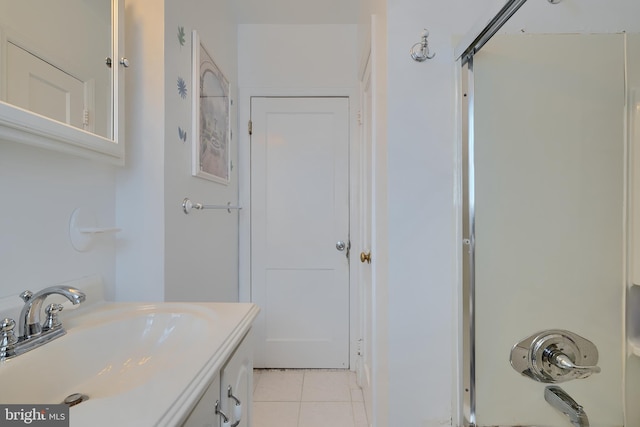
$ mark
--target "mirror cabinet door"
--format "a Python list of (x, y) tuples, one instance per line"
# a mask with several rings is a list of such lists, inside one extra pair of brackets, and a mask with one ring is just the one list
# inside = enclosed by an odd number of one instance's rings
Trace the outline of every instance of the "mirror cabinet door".
[(123, 55), (123, 0), (67, 0), (52, 2), (48, 0), (0, 0), (0, 139), (31, 144), (90, 157), (104, 159), (112, 163), (122, 163), (124, 152), (122, 133), (123, 125), (122, 121), (123, 79), (118, 75), (123, 67), (118, 59)]

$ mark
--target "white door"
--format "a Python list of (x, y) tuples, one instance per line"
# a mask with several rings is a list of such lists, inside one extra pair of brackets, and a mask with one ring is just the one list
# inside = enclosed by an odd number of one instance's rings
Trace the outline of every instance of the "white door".
[(252, 301), (262, 308), (255, 325), (256, 339), (255, 367), (286, 368), (349, 368), (349, 210), (349, 170), (349, 106), (347, 98), (251, 98), (251, 116), (253, 131), (251, 142), (251, 227)]
[(376, 261), (371, 249), (373, 249), (372, 228), (373, 198), (373, 149), (372, 92), (370, 63), (368, 61), (361, 84), (361, 133), (359, 189), (360, 193), (359, 205), (360, 217), (360, 269), (359, 273), (360, 287), (361, 338), (357, 371), (358, 382), (363, 391), (368, 419), (372, 421), (372, 400), (373, 396), (372, 387), (372, 328), (373, 324), (372, 311), (373, 307), (372, 292), (373, 288), (372, 273), (372, 263)]

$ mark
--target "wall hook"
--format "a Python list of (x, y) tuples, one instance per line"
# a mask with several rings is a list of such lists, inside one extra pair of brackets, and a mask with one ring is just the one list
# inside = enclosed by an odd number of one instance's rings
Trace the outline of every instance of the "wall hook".
[(422, 62), (428, 59), (434, 58), (436, 53), (430, 54), (429, 50), (428, 41), (429, 31), (425, 28), (421, 35), (421, 41), (413, 45), (410, 50), (410, 54), (412, 59), (418, 62)]

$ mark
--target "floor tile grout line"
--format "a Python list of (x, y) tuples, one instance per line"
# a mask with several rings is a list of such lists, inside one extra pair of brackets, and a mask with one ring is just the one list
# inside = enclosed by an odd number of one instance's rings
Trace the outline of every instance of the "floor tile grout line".
[(296, 427), (300, 427), (302, 411), (302, 398), (304, 390), (305, 379), (306, 375), (306, 371), (307, 370), (303, 371), (303, 375), (302, 384), (300, 392), (300, 399), (298, 403), (298, 417)]
[[(357, 426), (356, 421), (356, 410), (354, 406), (356, 404), (363, 404), (361, 399), (355, 400), (351, 391), (361, 389), (361, 388), (351, 387), (353, 384), (350, 371), (345, 371), (346, 385), (349, 392), (349, 400), (303, 400), (304, 386), (309, 380), (306, 374), (313, 373), (317, 373), (319, 370), (297, 370), (302, 372), (302, 383), (298, 400), (252, 400), (255, 402), (259, 402), (263, 404), (267, 403), (284, 403), (297, 404), (298, 411), (297, 414), (296, 427), (302, 427), (301, 422), (303, 421), (302, 416), (303, 403), (306, 404), (312, 404), (325, 403), (332, 404), (339, 403), (348, 405), (350, 416), (346, 419), (350, 419), (350, 424), (355, 427)], [(253, 392), (255, 396), (259, 384), (266, 379), (262, 376), (263, 372), (258, 372), (256, 384), (255, 382)], [(287, 371), (285, 370), (273, 370), (274, 372), (279, 371)], [(329, 370), (324, 372), (333, 372)]]

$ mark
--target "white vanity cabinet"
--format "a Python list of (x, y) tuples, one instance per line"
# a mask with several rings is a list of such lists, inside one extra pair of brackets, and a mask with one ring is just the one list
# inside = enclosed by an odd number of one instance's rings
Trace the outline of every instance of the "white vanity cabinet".
[(219, 427), (220, 425), (219, 417), (215, 413), (215, 403), (219, 400), (220, 394), (220, 380), (219, 376), (216, 376), (203, 395), (183, 425), (185, 427)]
[(234, 353), (222, 369), (220, 377), (221, 396), (220, 400), (221, 404), (221, 408), (228, 416), (231, 422), (231, 426), (240, 427), (250, 427), (252, 399), (253, 369), (253, 349), (251, 344), (252, 334), (251, 329), (242, 342), (236, 349)]
[[(238, 346), (233, 351), (184, 423), (182, 427), (251, 427), (252, 387), (253, 358), (252, 337), (252, 331), (249, 330)], [(224, 423), (224, 417), (220, 414), (215, 414), (216, 402), (218, 402), (218, 408), (228, 417), (228, 423)]]
[[(0, 394), (0, 402), (19, 404), (33, 400), (47, 404), (60, 402), (73, 393), (86, 394), (90, 399), (69, 408), (69, 427), (153, 426), (158, 427), (230, 427), (238, 421), (237, 426), (251, 427), (253, 350), (252, 337), (252, 324), (259, 312), (259, 307), (251, 303), (196, 303), (166, 302), (162, 303), (108, 302), (101, 300), (102, 290), (99, 278), (95, 277), (57, 285), (86, 290), (88, 305), (61, 313), (61, 319), (67, 334), (36, 349), (0, 364), (0, 383), (16, 385)], [(16, 319), (22, 307), (15, 295), (0, 299), (0, 316)], [(229, 418), (227, 423), (222, 423), (223, 417), (215, 412), (216, 402)], [(118, 346), (95, 346), (99, 340), (106, 342), (119, 342)], [(233, 394), (241, 403), (240, 408), (227, 392), (230, 385)], [(56, 364), (54, 370), (45, 369), (52, 363)]]

